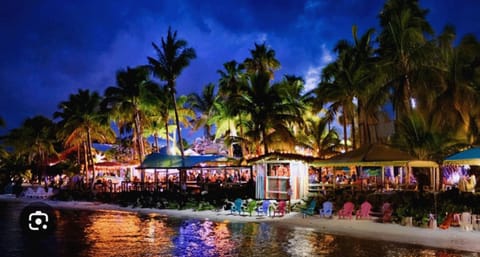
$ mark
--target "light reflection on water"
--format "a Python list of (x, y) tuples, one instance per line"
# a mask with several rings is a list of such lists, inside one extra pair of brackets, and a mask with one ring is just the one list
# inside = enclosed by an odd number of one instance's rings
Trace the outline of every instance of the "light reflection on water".
[[(101, 211), (57, 210), (56, 214), (58, 222), (56, 234), (40, 241), (33, 241), (21, 233), (16, 222), (0, 222), (0, 250), (3, 256), (117, 256), (199, 256), (203, 257), (216, 256), (260, 256), (264, 257), (277, 256), (355, 256), (442, 257), (477, 256), (477, 254), (446, 250), (389, 242), (365, 240), (321, 233), (305, 228), (279, 226), (264, 222), (250, 223), (233, 223), (191, 219), (183, 220), (156, 214), (139, 214), (116, 211)], [(0, 220), (12, 220), (22, 210), (20, 204), (0, 202)]]

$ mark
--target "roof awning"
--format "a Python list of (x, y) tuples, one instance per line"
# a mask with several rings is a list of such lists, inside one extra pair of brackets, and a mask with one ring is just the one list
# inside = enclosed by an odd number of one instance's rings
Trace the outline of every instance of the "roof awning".
[(455, 154), (450, 156), (446, 158), (443, 162), (444, 165), (467, 165), (480, 166), (480, 147), (475, 147)]
[(181, 156), (177, 155), (166, 155), (162, 153), (153, 153), (149, 154), (138, 168), (139, 169), (173, 169), (190, 168), (198, 166), (202, 166), (200, 164), (215, 161), (219, 161), (225, 159), (225, 156), (215, 155), (208, 155), (188, 156), (184, 156), (183, 162)]
[(353, 151), (338, 155), (326, 160), (320, 160), (312, 163), (312, 165), (337, 167), (342, 166), (361, 166), (365, 167), (372, 166), (399, 166), (422, 167), (438, 167), (439, 165), (433, 161), (419, 160), (405, 152), (383, 144), (372, 144), (370, 145), (366, 145)]

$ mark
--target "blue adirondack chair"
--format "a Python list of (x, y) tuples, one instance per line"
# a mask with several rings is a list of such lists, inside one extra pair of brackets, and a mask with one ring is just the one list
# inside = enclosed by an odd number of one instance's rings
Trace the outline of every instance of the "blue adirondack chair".
[(238, 198), (234, 201), (233, 206), (232, 204), (230, 211), (231, 209), (231, 214), (235, 213), (233, 212), (238, 212), (240, 216), (242, 214), (243, 210), (243, 200), (239, 198)]
[(333, 214), (333, 203), (329, 201), (324, 201), (322, 205), (322, 209), (319, 210), (320, 217), (331, 218)]
[(302, 210), (303, 216), (305, 219), (306, 215), (312, 216), (315, 212), (316, 202), (316, 200), (312, 200), (308, 206), (308, 207)]
[(265, 216), (269, 216), (270, 202), (269, 200), (263, 200), (262, 204), (257, 210), (257, 214), (264, 214)]

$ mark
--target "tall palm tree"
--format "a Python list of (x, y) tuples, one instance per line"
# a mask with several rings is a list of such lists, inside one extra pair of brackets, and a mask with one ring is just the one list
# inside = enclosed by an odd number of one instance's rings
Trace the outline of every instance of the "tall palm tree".
[(108, 111), (112, 119), (115, 120), (120, 127), (125, 128), (133, 127), (133, 131), (134, 141), (137, 147), (138, 158), (140, 162), (144, 160), (145, 152), (144, 138), (143, 128), (145, 121), (144, 113), (152, 104), (145, 99), (151, 99), (153, 92), (157, 91), (158, 84), (153, 83), (150, 79), (148, 66), (139, 66), (134, 68), (127, 67), (125, 70), (118, 71), (116, 77), (117, 86), (108, 87), (105, 91), (105, 98), (102, 104), (104, 108)]
[(261, 44), (255, 43), (255, 49), (250, 50), (251, 57), (245, 59), (244, 64), (248, 73), (252, 74), (253, 73), (264, 73), (268, 74), (269, 78), (273, 79), (274, 72), (280, 68), (280, 62), (276, 59), (275, 55), (275, 51), (267, 46), (266, 46), (265, 42)]
[(300, 123), (303, 121), (301, 117), (302, 108), (294, 98), (290, 95), (285, 93), (278, 84), (270, 85), (270, 75), (267, 73), (257, 73), (249, 75), (249, 82), (244, 99), (245, 103), (243, 106), (245, 112), (249, 115), (251, 123), (250, 131), (248, 133), (254, 141), (262, 142), (263, 146), (263, 153), (266, 154), (269, 152), (269, 137), (275, 136), (275, 133), (280, 133), (291, 138), (291, 135), (284, 134), (289, 132), (288, 123)]
[[(432, 123), (445, 131), (454, 131), (458, 139), (462, 138), (470, 143), (475, 142), (477, 132), (475, 132), (478, 121), (475, 117), (479, 117), (480, 112), (478, 110), (480, 106), (479, 96), (479, 92), (475, 86), (475, 84), (479, 85), (480, 80), (469, 74), (475, 74), (475, 63), (480, 55), (480, 45), (476, 39), (470, 35), (463, 38), (458, 46), (454, 47), (454, 42), (456, 35), (455, 30), (452, 26), (447, 26), (437, 40), (440, 60), (444, 62), (447, 68), (444, 74), (441, 84), (444, 85), (444, 90), (439, 92), (436, 97), (432, 107), (426, 110)], [(479, 64), (476, 64), (478, 69)]]
[(201, 95), (195, 93), (191, 93), (188, 97), (188, 101), (191, 107), (199, 113), (199, 117), (195, 118), (195, 125), (194, 129), (198, 129), (200, 127), (204, 128), (205, 137), (209, 140), (213, 138), (211, 130), (211, 125), (208, 121), (212, 115), (214, 104), (216, 100), (217, 96), (215, 92), (215, 84), (210, 83), (204, 87)]
[(343, 126), (344, 142), (345, 150), (348, 150), (347, 141), (347, 125), (350, 124), (351, 128), (352, 147), (355, 149), (357, 145), (357, 137), (356, 122), (358, 119), (360, 130), (361, 142), (366, 143), (371, 142), (368, 134), (370, 130), (369, 125), (378, 110), (385, 100), (385, 91), (379, 91), (379, 85), (378, 80), (382, 79), (376, 70), (375, 65), (374, 50), (372, 43), (373, 29), (366, 30), (366, 33), (359, 37), (357, 26), (352, 26), (353, 43), (346, 40), (340, 40), (336, 45), (334, 50), (337, 54), (337, 59), (332, 63), (326, 66), (322, 73), (322, 78), (321, 82), (316, 90), (316, 94), (324, 101), (331, 102), (330, 108), (330, 113), (334, 115), (341, 111), (340, 122)]
[(151, 43), (157, 54), (157, 58), (149, 57), (148, 58), (151, 70), (157, 77), (166, 82), (170, 93), (174, 108), (175, 116), (175, 123), (177, 127), (177, 133), (178, 137), (181, 156), (183, 161), (184, 155), (183, 142), (180, 128), (180, 124), (178, 115), (176, 97), (175, 98), (176, 90), (176, 80), (183, 70), (185, 68), (190, 64), (190, 61), (197, 57), (194, 49), (187, 46), (187, 41), (181, 39), (177, 39), (177, 31), (172, 32), (170, 26), (166, 38), (161, 38), (161, 47), (154, 43)]
[[(216, 138), (220, 135), (224, 135), (224, 132), (229, 131), (228, 143), (240, 143), (241, 152), (243, 157), (246, 152), (246, 147), (244, 133), (244, 129), (246, 121), (243, 117), (246, 114), (242, 111), (243, 97), (246, 91), (247, 84), (245, 72), (245, 67), (243, 63), (238, 63), (233, 60), (223, 64), (224, 70), (217, 70), (220, 76), (219, 83), (219, 96), (218, 103), (216, 107), (217, 111), (216, 117), (220, 119), (217, 120), (217, 129)], [(237, 126), (239, 130), (239, 134), (237, 136), (236, 131)]]
[(93, 152), (93, 141), (102, 143), (115, 141), (115, 134), (108, 122), (108, 116), (101, 111), (101, 105), (102, 97), (96, 92), (91, 92), (88, 90), (79, 89), (76, 94), (70, 94), (68, 101), (63, 101), (58, 105), (59, 111), (54, 112), (54, 118), (60, 118), (59, 124), (59, 129), (57, 136), (62, 139), (63, 143), (66, 148), (74, 147), (78, 149), (84, 146), (85, 159), (84, 157), (85, 173), (91, 168), (92, 172), (92, 179), (95, 178), (95, 166)]
[(431, 83), (426, 83), (427, 78), (431, 78), (437, 71), (432, 44), (427, 40), (426, 35), (433, 35), (433, 30), (426, 19), (427, 9), (422, 9), (419, 5), (418, 0), (388, 0), (379, 16), (382, 30), (378, 39), (379, 43), (378, 54), (382, 61), (385, 74), (389, 74), (389, 78), (385, 85), (393, 90), (392, 100), (397, 118), (411, 113), (413, 108), (413, 100), (423, 100), (418, 95), (423, 87), (424, 92), (434, 91)]

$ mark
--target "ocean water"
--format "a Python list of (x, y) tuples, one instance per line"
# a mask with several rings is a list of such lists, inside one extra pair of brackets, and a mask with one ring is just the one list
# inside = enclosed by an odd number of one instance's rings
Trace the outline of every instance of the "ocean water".
[(278, 256), (364, 256), (372, 257), (399, 256), (421, 257), (432, 256), (448, 257), (459, 256), (479, 256), (475, 253), (472, 253), (391, 242), (366, 240), (317, 232), (303, 228), (291, 228), (263, 222), (245, 223), (215, 222), (206, 220), (182, 219), (156, 214), (141, 214), (117, 211), (93, 211), (62, 209), (52, 210), (57, 222), (54, 230), (49, 234), (33, 237), (22, 228), (20, 221), (25, 204), (12, 202), (0, 202), (0, 256), (6, 257), (15, 256), (69, 256), (94, 256), (111, 257), (132, 256), (196, 256), (200, 257), (219, 256), (259, 256), (263, 257)]

